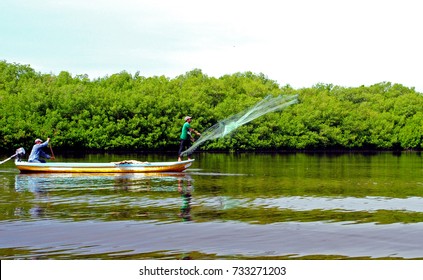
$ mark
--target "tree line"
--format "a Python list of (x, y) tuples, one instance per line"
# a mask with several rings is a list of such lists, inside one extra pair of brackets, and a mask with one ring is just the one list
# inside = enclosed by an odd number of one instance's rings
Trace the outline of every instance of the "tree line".
[(0, 61), (0, 136), (3, 140), (0, 144), (0, 152), (9, 152), (19, 147), (31, 148), (35, 138), (51, 137), (53, 146), (58, 150), (127, 151), (154, 151), (177, 150), (180, 132), (184, 116), (189, 115), (193, 117), (192, 125), (198, 131), (203, 131), (216, 123), (253, 105), (267, 96), (298, 94), (299, 102), (281, 111), (267, 114), (237, 129), (231, 136), (205, 143), (200, 149), (207, 151), (264, 151), (340, 149), (405, 150), (421, 150), (423, 146), (423, 96), (413, 88), (387, 82), (382, 82), (371, 86), (345, 87), (328, 84), (317, 84), (309, 88), (295, 89), (288, 85), (281, 86), (263, 74), (248, 72), (224, 75), (218, 78), (206, 76), (199, 68), (173, 78), (163, 76), (145, 77), (138, 72), (133, 75), (125, 71), (108, 76), (91, 80), (87, 75), (72, 75), (65, 70), (56, 75), (37, 72), (28, 65)]

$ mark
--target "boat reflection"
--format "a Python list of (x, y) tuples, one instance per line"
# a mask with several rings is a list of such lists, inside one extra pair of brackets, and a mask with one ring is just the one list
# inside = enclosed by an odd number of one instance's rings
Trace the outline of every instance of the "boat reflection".
[[(191, 175), (184, 173), (89, 173), (85, 174), (75, 173), (60, 174), (42, 173), (30, 173), (15, 175), (15, 191), (29, 198), (26, 193), (31, 193), (32, 199), (31, 208), (37, 208), (38, 213), (44, 212), (41, 208), (68, 205), (72, 207), (81, 206), (77, 211), (86, 214), (94, 215), (93, 207), (102, 208), (104, 212), (113, 213), (128, 211), (139, 217), (140, 213), (144, 211), (150, 216), (164, 216), (171, 217), (167, 214), (163, 215), (162, 212), (166, 205), (173, 205), (179, 209), (178, 213), (173, 212), (176, 218), (186, 221), (191, 221), (191, 203), (193, 188)], [(28, 215), (28, 210), (23, 214)]]
[(25, 191), (36, 192), (43, 192), (53, 190), (67, 189), (71, 190), (80, 189), (100, 189), (111, 188), (130, 191), (149, 190), (163, 191), (167, 189), (169, 191), (174, 191), (174, 187), (169, 189), (165, 186), (171, 186), (175, 184), (176, 180), (184, 180), (188, 175), (184, 173), (30, 173), (28, 174), (18, 174), (15, 178), (15, 189), (19, 192)]

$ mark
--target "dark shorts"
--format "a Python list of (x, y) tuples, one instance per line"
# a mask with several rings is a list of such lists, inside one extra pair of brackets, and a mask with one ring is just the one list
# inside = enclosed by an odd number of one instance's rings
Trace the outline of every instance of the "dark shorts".
[[(180, 148), (179, 146), (178, 156), (181, 157), (181, 153), (190, 147), (191, 147), (191, 141), (190, 139), (182, 140), (181, 138), (180, 143)], [(188, 154), (188, 156), (190, 155), (192, 154)]]

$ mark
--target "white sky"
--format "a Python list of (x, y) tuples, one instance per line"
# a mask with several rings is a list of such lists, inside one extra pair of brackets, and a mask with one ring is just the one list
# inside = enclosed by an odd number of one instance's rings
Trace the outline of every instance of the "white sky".
[(73, 75), (88, 74), (90, 78), (102, 77), (123, 71), (133, 74), (139, 70), (141, 76), (163, 75), (172, 78), (197, 68), (207, 75), (218, 77), (227, 74), (249, 71), (264, 74), (281, 85), (289, 84), (295, 88), (309, 87), (321, 82), (344, 86), (369, 85), (385, 81), (402, 84), (423, 92), (423, 70), (423, 10), (419, 0), (380, 1), (374, 0), (263, 0), (258, 1), (240, 0), (108, 0), (0, 0), (0, 59), (12, 63), (28, 64), (38, 72), (58, 74), (62, 71), (68, 71)]

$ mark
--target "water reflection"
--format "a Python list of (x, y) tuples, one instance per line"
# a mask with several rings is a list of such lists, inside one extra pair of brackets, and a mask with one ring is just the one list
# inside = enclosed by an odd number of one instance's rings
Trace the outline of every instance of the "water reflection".
[[(334, 156), (326, 155), (288, 154), (274, 155), (256, 154), (230, 155), (210, 154), (200, 155), (193, 168), (182, 174), (17, 174), (16, 168), (0, 169), (0, 209), (0, 254), (6, 258), (29, 258), (34, 256), (53, 259), (163, 259), (186, 258), (198, 259), (235, 258), (321, 258), (330, 259), (355, 258), (423, 258), (423, 191), (422, 162), (420, 154), (403, 154), (399, 157), (384, 153), (375, 155), (342, 154)], [(100, 162), (112, 160), (102, 156)]]
[(64, 189), (73, 190), (77, 188), (91, 189), (112, 188), (119, 190), (130, 191), (138, 190), (155, 191), (159, 190), (161, 191), (165, 190), (168, 183), (187, 179), (187, 175), (183, 173), (130, 173), (126, 174), (118, 173), (60, 173), (56, 174), (42, 173), (36, 174), (19, 174), (15, 176), (15, 189), (19, 192), (27, 191), (36, 193), (41, 192), (45, 192), (49, 190), (59, 190)]
[(48, 201), (48, 192), (44, 189), (45, 183), (44, 179), (35, 178), (32, 176), (23, 176), (17, 175), (15, 178), (15, 190), (18, 192), (24, 192), (28, 191), (34, 194), (34, 204), (29, 207), (24, 206), (20, 206), (16, 207), (14, 212), (14, 216), (19, 217), (25, 217), (29, 216), (32, 218), (43, 218), (46, 214), (46, 209), (40, 201)]
[(27, 191), (31, 192), (35, 194), (45, 193), (46, 191), (43, 186), (46, 184), (44, 176), (39, 176), (35, 174), (30, 174), (26, 175), (20, 174), (15, 176), (15, 190), (18, 192), (22, 192)]
[[(191, 180), (192, 180), (190, 176), (187, 176), (186, 180), (181, 180), (183, 179), (182, 178), (178, 178), (178, 191), (181, 195), (182, 200), (182, 204), (180, 209), (181, 211), (179, 215), (183, 220), (184, 221), (190, 221), (191, 219), (191, 204), (193, 185), (192, 187)], [(186, 182), (186, 185), (184, 185), (184, 181)]]
[[(50, 218), (65, 215), (78, 218), (85, 217), (93, 218), (136, 219), (170, 219), (169, 209), (179, 208), (178, 212), (174, 212), (174, 220), (191, 221), (191, 204), (193, 188), (191, 175), (183, 173), (108, 174), (55, 174), (41, 173), (39, 174), (19, 174), (15, 176), (15, 191), (25, 196), (27, 203), (25, 212), (20, 206), (16, 205), (15, 216), (22, 217), (29, 215), (34, 218), (46, 217), (47, 208), (53, 208)], [(63, 208), (67, 210), (58, 210)]]

